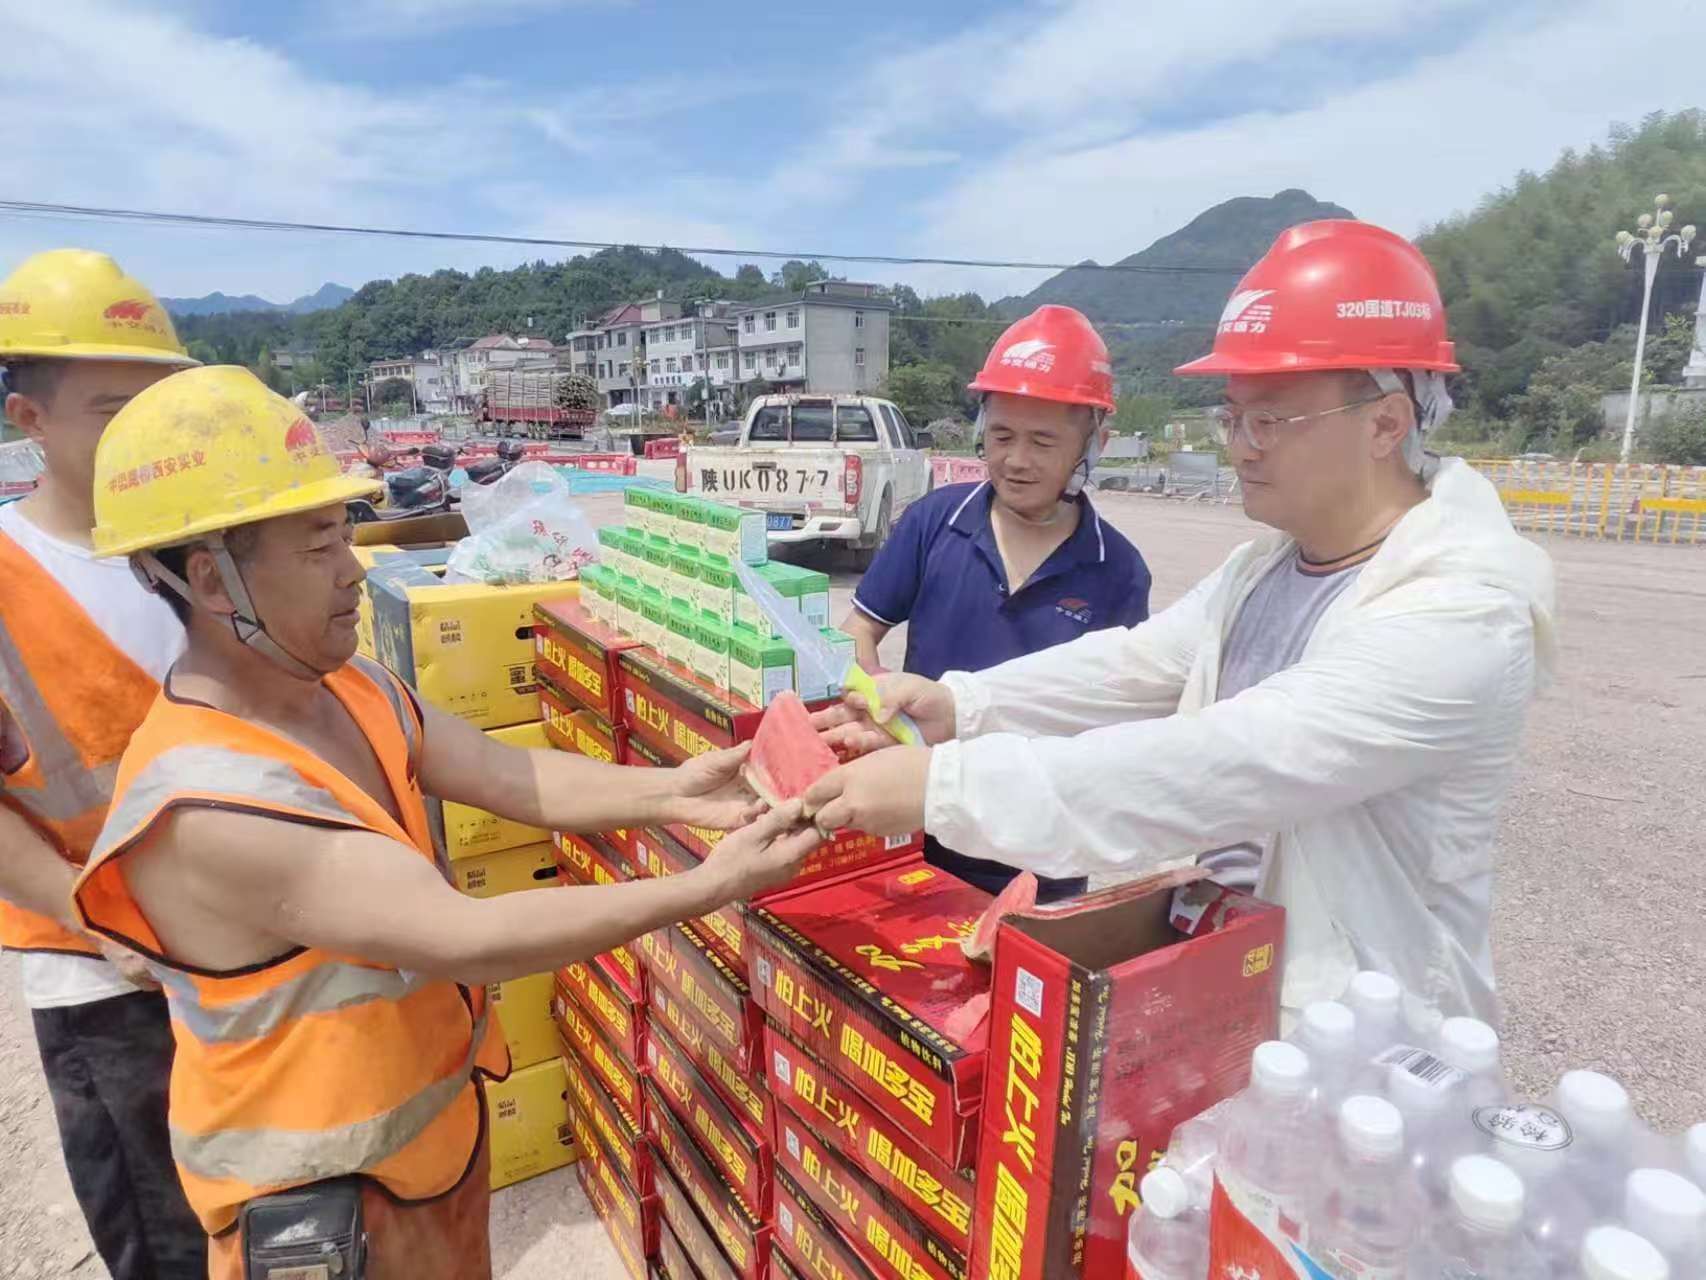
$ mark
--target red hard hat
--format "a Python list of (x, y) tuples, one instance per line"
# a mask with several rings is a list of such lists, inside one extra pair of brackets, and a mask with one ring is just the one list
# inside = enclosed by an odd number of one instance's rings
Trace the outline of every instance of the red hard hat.
[(1354, 220), (1323, 220), (1301, 224), (1283, 232), (1265, 256), (1246, 273), (1222, 312), (1212, 353), (1174, 369), (1177, 375), (1194, 376), (1379, 368), (1458, 372), (1435, 276), (1423, 255), (1407, 240), (1378, 226)]
[(1047, 304), (1009, 326), (992, 347), (980, 372), (968, 386), (968, 391), (1002, 393), (1094, 407), (1110, 412), (1114, 409), (1112, 371), (1107, 347), (1085, 316), (1074, 308)]

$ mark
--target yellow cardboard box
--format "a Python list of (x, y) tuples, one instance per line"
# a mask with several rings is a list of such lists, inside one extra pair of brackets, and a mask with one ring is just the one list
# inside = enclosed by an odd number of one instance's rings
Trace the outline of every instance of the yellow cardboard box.
[(574, 1162), (580, 1156), (570, 1131), (565, 1066), (560, 1056), (512, 1072), (505, 1082), (485, 1081), (489, 1124), (491, 1159), (490, 1183), (495, 1190)]
[(539, 601), (578, 597), (579, 582), (493, 586), (473, 583), (443, 584), (443, 568), (416, 564), (391, 566), (371, 581), (376, 658), (416, 688), (423, 699), (485, 730), (539, 720), (536, 676), (534, 671), (533, 608)]
[(510, 1050), (512, 1069), (530, 1067), (559, 1053), (559, 1040), (552, 1009), (555, 992), (555, 973), (548, 971), (543, 973), (487, 985), (488, 996), (502, 1026)]
[(454, 884), (462, 892), (474, 897), (485, 898), (522, 890), (553, 886), (558, 883), (552, 844), (548, 842), (457, 859), (450, 864)]
[[(499, 817), (489, 812), (454, 802), (442, 802), (429, 796), (426, 801), (429, 821), (435, 838), (453, 860), (549, 841), (549, 831)], [(543, 723), (535, 722), (487, 731), (488, 737), (512, 747), (528, 750), (551, 748)]]
[(410, 563), (428, 566), (445, 564), (451, 549), (447, 546), (432, 548), (407, 548), (385, 544), (368, 546), (358, 545), (352, 549), (358, 561), (368, 572), (369, 578), (362, 588), (358, 604), (357, 637), (359, 654), (372, 659), (376, 657), (371, 591), (373, 578), (386, 568), (399, 564)]

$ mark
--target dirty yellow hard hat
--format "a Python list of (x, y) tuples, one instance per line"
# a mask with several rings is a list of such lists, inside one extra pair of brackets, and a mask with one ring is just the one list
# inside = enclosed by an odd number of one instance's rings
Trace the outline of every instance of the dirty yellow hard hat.
[(63, 249), (34, 254), (0, 284), (0, 365), (13, 358), (93, 359), (153, 363), (187, 367), (199, 364), (180, 343), (170, 317), (154, 295), (104, 254), (80, 249)]
[(315, 426), (290, 402), (268, 388), (249, 370), (235, 366), (207, 366), (175, 374), (141, 391), (115, 415), (102, 437), (95, 455), (95, 551), (102, 556), (121, 556), (185, 543), (215, 532), (379, 494), (382, 484), (345, 475)]

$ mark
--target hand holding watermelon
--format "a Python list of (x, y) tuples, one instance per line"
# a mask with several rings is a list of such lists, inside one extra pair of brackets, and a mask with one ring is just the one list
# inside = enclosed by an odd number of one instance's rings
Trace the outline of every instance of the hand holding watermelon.
[(808, 788), (804, 795), (805, 806), (822, 832), (852, 829), (883, 837), (905, 835), (924, 828), (926, 794), (932, 751), (929, 747), (897, 746), (877, 751), (831, 770)]
[(736, 747), (702, 754), (667, 772), (663, 777), (667, 792), (656, 820), (718, 830), (732, 830), (751, 822), (765, 809), (742, 784), (742, 770), (748, 755), (747, 743)]
[(804, 860), (822, 843), (822, 836), (804, 817), (800, 801), (794, 799), (769, 810), (752, 823), (730, 834), (718, 843), (705, 863), (687, 874), (713, 878), (715, 898), (719, 904), (745, 899), (792, 881)]

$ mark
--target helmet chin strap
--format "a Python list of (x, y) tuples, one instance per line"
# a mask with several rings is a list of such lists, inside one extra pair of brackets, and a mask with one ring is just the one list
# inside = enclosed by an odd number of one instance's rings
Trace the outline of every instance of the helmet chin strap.
[[(232, 632), (239, 642), (265, 656), (293, 676), (318, 682), (324, 674), (292, 655), (269, 634), (260, 620), (238, 566), (225, 544), (223, 534), (216, 532), (202, 540), (214, 558), (224, 587), (234, 606), (230, 621)], [(132, 570), (145, 587), (157, 593), (163, 585), (189, 603), (193, 599), (188, 584), (150, 552), (144, 551), (131, 558)]]

